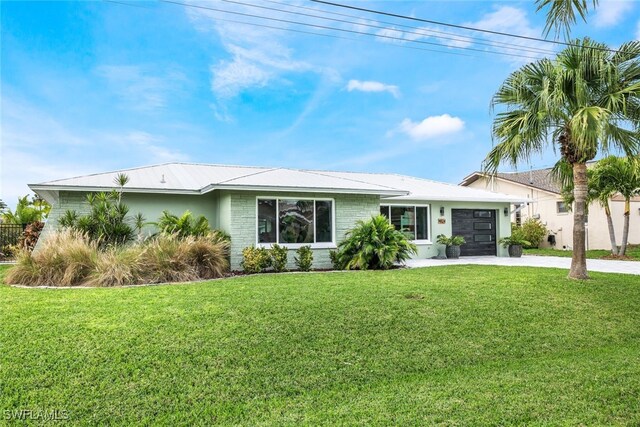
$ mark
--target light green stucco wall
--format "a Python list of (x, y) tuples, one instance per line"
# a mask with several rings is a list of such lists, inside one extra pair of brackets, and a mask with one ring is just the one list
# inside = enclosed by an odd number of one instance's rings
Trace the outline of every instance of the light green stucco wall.
[[(214, 193), (202, 195), (145, 194), (139, 193), (124, 193), (122, 200), (129, 208), (129, 215), (133, 216), (141, 212), (147, 222), (157, 222), (163, 210), (167, 210), (173, 214), (180, 215), (189, 210), (196, 216), (203, 215), (207, 218), (212, 228), (220, 228), (220, 222), (218, 204), (218, 195)], [(74, 210), (79, 214), (86, 214), (89, 210), (89, 206), (86, 200), (86, 193), (79, 192), (60, 191), (58, 203), (54, 203), (43, 232), (43, 237), (58, 228), (58, 220), (68, 210)], [(153, 225), (147, 225), (143, 230), (147, 235), (157, 231)]]
[[(241, 269), (242, 248), (256, 244), (256, 201), (257, 197), (287, 197), (294, 198), (298, 197), (313, 198), (332, 198), (335, 202), (335, 234), (337, 242), (342, 241), (346, 232), (351, 229), (358, 219), (367, 219), (379, 212), (379, 197), (367, 195), (342, 195), (318, 193), (303, 193), (233, 192), (222, 192), (221, 199), (228, 197), (230, 201), (230, 211), (231, 215), (229, 232), (231, 236), (231, 269)], [(318, 269), (331, 268), (329, 254), (330, 248), (324, 249), (314, 249), (314, 256), (313, 267)], [(289, 269), (295, 269), (294, 259), (295, 250), (289, 250)]]
[[(416, 258), (429, 258), (438, 255), (438, 247), (444, 247), (435, 243), (436, 235), (443, 234), (451, 236), (452, 232), (451, 209), (497, 209), (496, 216), (497, 239), (511, 235), (510, 217), (503, 214), (504, 207), (510, 208), (509, 204), (500, 203), (478, 202), (445, 202), (431, 201), (427, 202), (418, 200), (397, 202), (388, 201), (383, 199), (380, 204), (399, 205), (430, 204), (431, 226), (430, 235), (432, 244), (419, 244)], [(445, 207), (445, 224), (438, 224), (440, 207)], [(497, 256), (508, 256), (508, 250), (498, 245), (497, 252)]]
[[(497, 210), (497, 239), (510, 235), (510, 218), (503, 215), (503, 209), (510, 205), (499, 203), (467, 202), (408, 201), (396, 202), (384, 200), (380, 201), (379, 196), (347, 194), (250, 192), (246, 191), (216, 191), (203, 195), (180, 195), (125, 193), (122, 200), (130, 207), (130, 214), (142, 213), (148, 221), (156, 221), (164, 209), (179, 216), (188, 209), (195, 215), (204, 215), (209, 221), (212, 227), (223, 229), (231, 235), (231, 269), (241, 270), (242, 248), (256, 244), (256, 197), (281, 197), (329, 198), (335, 200), (335, 238), (337, 243), (343, 240), (346, 232), (354, 226), (358, 219), (367, 219), (379, 213), (380, 203), (408, 205), (417, 204), (429, 204), (431, 217), (431, 244), (419, 244), (417, 258), (427, 258), (437, 255), (439, 246), (435, 242), (435, 237), (439, 234), (451, 235), (451, 209), (469, 209), (476, 208)], [(42, 236), (45, 236), (58, 226), (58, 219), (68, 209), (72, 209), (81, 214), (89, 211), (84, 192), (60, 192), (58, 203), (54, 204)], [(314, 249), (314, 269), (330, 268), (329, 248)], [(440, 206), (445, 207), (445, 224), (438, 224)], [(294, 250), (289, 250), (289, 268), (294, 270)], [(506, 249), (498, 246), (498, 256), (508, 256)], [(147, 226), (145, 233), (155, 232), (154, 226)]]

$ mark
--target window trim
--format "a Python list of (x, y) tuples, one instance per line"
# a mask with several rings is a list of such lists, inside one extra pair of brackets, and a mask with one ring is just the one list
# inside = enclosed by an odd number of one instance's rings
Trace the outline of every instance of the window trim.
[[(427, 230), (429, 239), (412, 239), (411, 241), (416, 244), (421, 245), (428, 244), (432, 244), (432, 223), (431, 204), (422, 204), (400, 203), (383, 203), (385, 204), (380, 204), (379, 209), (383, 207), (413, 207), (414, 211), (414, 216), (417, 220), (417, 213), (416, 208), (421, 207), (427, 208)], [(415, 236), (417, 236), (417, 223), (416, 225)], [(391, 224), (391, 219), (388, 215), (388, 220)]]
[[(303, 246), (311, 246), (312, 249), (332, 249), (336, 248), (336, 223), (335, 218), (336, 206), (334, 198), (320, 197), (277, 196), (260, 195), (255, 197), (255, 226), (254, 235), (256, 247), (261, 247), (270, 248), (276, 243), (280, 246), (290, 249), (298, 249)], [(279, 204), (280, 200), (310, 200), (314, 201), (313, 216), (313, 221), (314, 243), (278, 243), (280, 234)], [(259, 242), (259, 200), (276, 200), (276, 242), (268, 243)], [(332, 242), (315, 242), (316, 236), (316, 201), (331, 201), (331, 219), (332, 223), (331, 238)]]

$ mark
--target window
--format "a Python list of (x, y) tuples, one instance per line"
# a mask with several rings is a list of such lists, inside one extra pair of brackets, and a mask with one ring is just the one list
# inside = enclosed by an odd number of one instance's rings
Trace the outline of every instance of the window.
[(520, 209), (517, 209), (515, 213), (515, 222), (517, 226), (521, 226), (522, 224), (522, 214)]
[(565, 202), (563, 201), (558, 201), (557, 203), (556, 201), (557, 207), (557, 213), (568, 213), (568, 208)]
[(286, 199), (257, 199), (257, 242), (262, 243), (299, 244), (303, 245), (317, 243), (333, 243), (333, 201), (329, 200), (297, 199), (288, 198)]
[(395, 229), (400, 231), (411, 240), (429, 240), (429, 206), (406, 206), (382, 205), (380, 208), (380, 213), (389, 219), (390, 223), (394, 225)]
[(474, 211), (474, 217), (477, 218), (492, 218), (493, 214), (493, 212), (491, 211)]

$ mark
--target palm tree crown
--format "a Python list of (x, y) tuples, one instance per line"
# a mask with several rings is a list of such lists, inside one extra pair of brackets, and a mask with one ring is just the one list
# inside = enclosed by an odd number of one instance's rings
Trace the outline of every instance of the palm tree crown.
[(586, 38), (563, 50), (554, 60), (542, 59), (527, 65), (512, 73), (497, 91), (492, 101), (492, 107), (503, 106), (505, 111), (498, 113), (493, 125), (493, 135), (498, 142), (488, 155), (485, 164), (486, 170), (495, 171), (504, 159), (515, 166), (522, 160), (529, 160), (532, 154), (541, 152), (550, 145), (556, 144), (562, 156), (569, 164), (582, 163), (594, 158), (599, 151), (607, 152), (617, 148), (630, 156), (637, 153), (640, 147), (639, 129), (640, 120), (640, 41), (627, 42), (617, 51), (609, 50), (605, 45)]

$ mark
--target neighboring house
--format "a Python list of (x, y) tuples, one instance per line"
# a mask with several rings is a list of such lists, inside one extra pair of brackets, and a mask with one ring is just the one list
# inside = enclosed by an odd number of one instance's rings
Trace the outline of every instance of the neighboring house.
[[(495, 177), (481, 172), (475, 172), (467, 176), (459, 185), (477, 189), (487, 189), (491, 191), (516, 195), (527, 199), (526, 205), (520, 208), (517, 203), (513, 205), (511, 211), (511, 221), (519, 224), (528, 218), (537, 218), (546, 225), (550, 236), (544, 239), (542, 247), (555, 247), (561, 249), (570, 249), (572, 245), (573, 215), (570, 206), (566, 206), (561, 195), (561, 188), (552, 178), (550, 174), (551, 169), (540, 169), (524, 172), (498, 173)], [(587, 231), (586, 241), (588, 249), (611, 249), (605, 210), (595, 201), (589, 207), (586, 227)], [(624, 198), (617, 196), (610, 199), (610, 205), (618, 246), (621, 242), (624, 216)], [(636, 198), (631, 201), (629, 244), (640, 244), (640, 198)]]
[(231, 237), (231, 269), (240, 269), (243, 248), (252, 245), (270, 245), (277, 242), (293, 249), (309, 244), (314, 249), (314, 268), (330, 268), (329, 250), (334, 249), (358, 220), (382, 213), (417, 244), (421, 259), (437, 255), (440, 245), (434, 244), (437, 234), (461, 234), (468, 242), (462, 248), (462, 255), (506, 255), (506, 251), (497, 245), (497, 239), (510, 235), (509, 211), (511, 203), (525, 202), (524, 198), (401, 175), (319, 171), (277, 168), (171, 163), (59, 180), (38, 184), (31, 184), (30, 188), (53, 205), (43, 236), (58, 227), (58, 219), (66, 210), (87, 211), (86, 193), (112, 190), (117, 173), (126, 173), (130, 180), (124, 190), (123, 201), (129, 206), (131, 215), (140, 212), (150, 221), (156, 221), (164, 209), (178, 215), (186, 210), (207, 217), (212, 227), (225, 230)]

